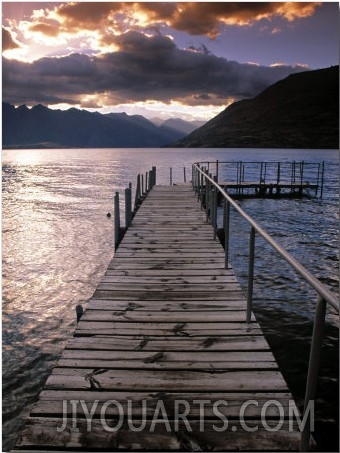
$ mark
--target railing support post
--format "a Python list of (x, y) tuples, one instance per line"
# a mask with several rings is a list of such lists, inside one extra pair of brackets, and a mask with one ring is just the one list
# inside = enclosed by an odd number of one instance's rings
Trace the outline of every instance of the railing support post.
[[(204, 175), (205, 174), (201, 173), (199, 175), (201, 187), (201, 195), (200, 199), (201, 203), (201, 210), (203, 210), (204, 201), (203, 200), (203, 196), (205, 195), (204, 182)], [(205, 167), (202, 167), (202, 171), (205, 172)]]
[(117, 250), (119, 244), (120, 224), (120, 215), (119, 196), (119, 192), (115, 192), (114, 203), (114, 226), (115, 246), (115, 250)]
[(249, 248), (249, 257), (248, 276), (248, 280), (247, 303), (247, 307), (246, 322), (249, 323), (251, 322), (252, 301), (253, 295), (253, 286), (254, 270), (255, 248), (255, 228), (251, 227), (250, 235)]
[[(313, 330), (308, 371), (304, 407), (304, 415), (311, 400), (315, 400), (318, 374), (320, 362), (321, 351), (324, 329), (324, 325), (326, 310), (326, 302), (322, 297), (318, 296), (317, 306), (316, 309)], [(310, 422), (310, 412), (309, 412), (301, 435), (300, 452), (307, 452), (310, 444), (310, 435), (311, 431)]]
[(197, 192), (196, 190), (197, 197), (197, 201), (201, 200), (200, 199), (201, 193), (202, 193), (202, 189), (201, 180), (202, 182), (201, 175), (201, 174), (198, 169), (197, 172)]
[[(209, 190), (210, 190), (209, 186), (210, 184), (207, 178), (205, 180), (205, 201), (206, 219), (206, 223), (208, 223), (209, 217)], [(205, 173), (206, 175), (207, 177), (208, 175), (208, 168)]]
[(223, 217), (224, 225), (224, 240), (225, 260), (225, 269), (228, 269), (229, 251), (229, 235), (230, 215), (230, 204), (225, 198), (224, 201), (224, 213)]
[[(217, 212), (218, 196), (218, 192), (216, 186), (213, 186), (213, 196), (212, 211), (213, 209), (212, 216), (212, 222), (214, 233), (213, 237), (215, 241), (216, 240), (217, 232)], [(213, 178), (216, 183), (217, 177), (218, 176), (214, 176)]]

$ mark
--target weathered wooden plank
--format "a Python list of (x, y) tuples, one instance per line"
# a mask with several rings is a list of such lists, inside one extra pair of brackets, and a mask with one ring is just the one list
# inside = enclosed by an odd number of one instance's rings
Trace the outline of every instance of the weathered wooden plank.
[[(236, 308), (233, 310), (225, 311), (222, 313), (209, 312), (208, 317), (206, 312), (170, 312), (166, 311), (148, 312), (137, 312), (133, 310), (126, 311), (108, 310), (95, 310), (87, 309), (82, 317), (82, 321), (95, 321), (110, 322), (112, 321), (122, 323), (128, 322), (149, 323), (157, 323), (159, 326), (162, 323), (175, 323), (174, 326), (178, 325), (178, 323), (188, 323), (189, 328), (195, 323), (202, 323), (201, 328), (214, 327), (214, 323), (243, 321), (245, 320), (244, 311)], [(220, 328), (217, 324), (216, 329)], [(206, 322), (208, 318), (210, 322)]]
[(140, 301), (136, 302), (132, 300), (130, 301), (126, 301), (110, 299), (91, 299), (87, 306), (87, 310), (112, 310), (125, 312), (128, 311), (153, 311), (178, 312), (182, 313), (183, 311), (190, 312), (195, 311), (199, 312), (226, 311), (238, 309), (242, 310), (246, 310), (246, 301), (242, 299), (237, 300), (233, 299), (226, 301), (219, 302), (217, 301), (192, 301), (188, 302), (180, 301), (173, 301), (169, 302), (159, 301)]
[[(86, 325), (77, 328), (75, 332), (76, 336), (112, 335), (131, 336), (135, 335), (140, 336), (150, 335), (157, 337), (163, 337), (172, 336), (185, 337), (200, 338), (224, 336), (226, 331), (222, 329), (210, 329), (204, 328), (193, 330), (187, 329), (177, 332), (170, 329), (145, 328), (141, 322), (139, 326), (132, 327), (134, 328), (129, 327), (127, 322), (124, 327), (113, 327), (103, 326), (103, 323), (97, 323), (93, 322), (91, 326), (87, 321)], [(258, 348), (258, 345), (255, 345), (255, 338), (252, 341), (252, 346)], [(243, 348), (250, 348), (251, 344), (246, 344)], [(243, 343), (241, 338), (238, 344)], [(266, 346), (261, 346), (260, 349), (262, 349)]]
[(184, 269), (158, 269), (157, 273), (154, 269), (133, 269), (129, 270), (121, 269), (112, 269), (108, 268), (105, 274), (105, 277), (110, 276), (118, 276), (143, 277), (155, 277), (153, 276), (170, 278), (177, 277), (175, 278), (184, 277), (197, 277), (210, 278), (215, 277), (218, 282), (219, 277), (228, 278), (236, 278), (235, 274), (230, 269), (226, 270), (222, 268), (218, 269), (190, 269), (192, 268)]
[(132, 271), (168, 271), (178, 271), (179, 273), (189, 271), (206, 271), (208, 276), (215, 268), (217, 272), (223, 271), (224, 265), (224, 260), (221, 259), (213, 264), (204, 262), (204, 260), (198, 262), (191, 259), (185, 260), (180, 259), (174, 260), (167, 259), (165, 263), (163, 260), (149, 258), (149, 259), (138, 260), (134, 259), (133, 261), (122, 258), (109, 263), (108, 270), (117, 271), (123, 271), (127, 272)]
[(151, 251), (156, 252), (154, 251), (158, 250), (160, 254), (163, 251), (170, 252), (174, 252), (181, 251), (184, 253), (196, 253), (198, 252), (204, 254), (211, 253), (212, 251), (218, 254), (223, 254), (220, 245), (216, 243), (212, 243), (211, 246), (207, 246), (201, 243), (190, 244), (186, 241), (180, 242), (182, 243), (169, 241), (168, 243), (164, 242), (162, 244), (155, 242), (151, 242), (144, 244), (140, 242), (138, 243), (125, 243), (119, 247), (119, 252), (116, 254), (124, 252), (124, 253), (136, 251), (141, 250)]
[(216, 255), (211, 257), (207, 256), (206, 257), (198, 256), (166, 256), (155, 256), (151, 253), (145, 256), (139, 255), (132, 257), (125, 254), (118, 254), (118, 252), (115, 256), (115, 260), (116, 264), (123, 263), (128, 266), (133, 266), (135, 262), (145, 264), (152, 263), (161, 265), (164, 267), (170, 264), (188, 264), (192, 265), (191, 268), (195, 268), (197, 264), (206, 264), (206, 268), (221, 268), (224, 264), (224, 257)]
[(206, 298), (207, 301), (213, 301), (233, 299), (237, 299), (243, 296), (243, 292), (239, 290), (214, 292), (201, 290), (181, 292), (182, 291), (166, 291), (148, 290), (144, 291), (122, 290), (101, 290), (97, 289), (94, 294), (94, 297), (98, 299), (102, 298), (105, 299), (117, 298), (123, 300), (134, 300), (138, 301), (153, 300), (161, 300), (165, 301), (178, 300), (187, 301), (196, 300), (202, 297)]
[(78, 359), (65, 359), (61, 358), (58, 363), (59, 367), (80, 368), (88, 368), (118, 370), (145, 370), (156, 371), (160, 370), (167, 371), (188, 371), (192, 370), (197, 371), (203, 371), (220, 373), (226, 371), (243, 370), (247, 371), (257, 370), (278, 369), (277, 363), (273, 362), (220, 362), (216, 363), (210, 362), (201, 362), (197, 360), (194, 362), (185, 362), (181, 361), (177, 362), (161, 362), (156, 360), (153, 362), (148, 362), (133, 360)]
[[(232, 312), (225, 312), (229, 319), (220, 320), (219, 322), (211, 322), (208, 320), (205, 322), (195, 322), (181, 321), (177, 322), (172, 320), (166, 321), (162, 320), (157, 322), (142, 320), (139, 322), (132, 319), (115, 319), (109, 320), (107, 317), (102, 320), (94, 321), (82, 319), (75, 330), (90, 329), (127, 329), (133, 331), (134, 329), (143, 330), (162, 330), (171, 332), (176, 334), (180, 332), (193, 332), (200, 333), (203, 331), (222, 331), (231, 330), (235, 327), (232, 325), (244, 321), (244, 313), (239, 314)], [(234, 335), (238, 335), (236, 331)], [(245, 324), (243, 326), (245, 329)]]
[(209, 284), (209, 289), (211, 286), (211, 284), (226, 284), (233, 283), (238, 284), (237, 278), (234, 276), (207, 276), (209, 277), (201, 276), (168, 276), (168, 277), (164, 275), (162, 276), (155, 275), (151, 276), (136, 276), (134, 277), (130, 275), (120, 276), (109, 275), (105, 275), (100, 282), (105, 283), (109, 283), (111, 284), (116, 283), (129, 285), (132, 284), (159, 284), (184, 285), (205, 285)]
[(250, 343), (241, 336), (222, 336), (222, 335), (198, 337), (172, 336), (165, 336), (161, 337), (146, 335), (135, 335), (131, 336), (109, 335), (100, 334), (96, 336), (86, 337), (75, 337), (69, 340), (66, 348), (71, 349), (78, 349), (102, 351), (104, 350), (119, 351), (123, 350), (128, 351), (134, 351), (139, 350), (156, 352), (165, 350), (170, 351), (186, 352), (207, 351), (222, 351), (225, 353), (232, 351), (239, 353), (241, 358), (243, 351), (249, 351), (254, 360), (262, 358), (261, 354), (270, 354), (268, 345), (262, 336), (255, 336)]
[[(200, 361), (198, 362), (207, 363), (215, 362), (219, 368), (221, 363), (241, 363), (264, 362), (271, 363), (275, 361), (274, 356), (269, 352), (237, 351), (228, 352), (214, 351), (200, 351), (194, 352), (176, 351), (168, 351), (164, 341), (164, 348), (160, 355), (154, 354), (144, 350), (138, 350), (130, 351), (127, 357), (126, 351), (109, 351), (105, 350), (100, 352), (100, 359), (98, 356), (98, 351), (94, 350), (70, 349), (65, 349), (61, 355), (61, 359), (74, 359), (85, 360), (94, 359), (118, 361), (139, 361), (146, 364), (160, 362), (164, 363), (175, 362), (173, 363), (182, 362), (186, 363)], [(58, 361), (58, 366), (61, 366)]]
[(84, 368), (63, 368), (55, 367), (45, 383), (45, 389), (79, 389), (83, 390), (92, 388), (105, 390), (116, 389), (147, 391), (182, 391), (186, 388), (192, 391), (262, 391), (287, 391), (287, 386), (280, 373), (276, 371), (232, 371), (228, 370), (220, 373), (213, 370), (207, 372), (187, 370), (183, 371), (174, 370), (170, 373), (162, 370), (152, 373), (147, 370), (141, 370), (137, 373), (133, 370), (119, 370)]
[(227, 292), (239, 290), (239, 284), (236, 282), (225, 283), (211, 281), (213, 282), (206, 284), (173, 283), (172, 282), (166, 283), (159, 282), (141, 284), (132, 282), (123, 283), (119, 282), (100, 282), (97, 287), (99, 291), (123, 291), (126, 289), (129, 293), (133, 291), (143, 292), (147, 291), (166, 292), (181, 292), (183, 293), (196, 291), (197, 293), (201, 290), (211, 293), (223, 291)]
[[(189, 404), (188, 419), (199, 419), (201, 415), (200, 401), (204, 401), (204, 416), (207, 420), (215, 417), (213, 406), (220, 401), (227, 402), (227, 404), (219, 404), (219, 411), (230, 419), (239, 417), (242, 406), (252, 400), (258, 404), (249, 404), (244, 411), (244, 419), (259, 418), (264, 405), (271, 400), (280, 402), (284, 417), (289, 416), (289, 406), (292, 402), (292, 396), (288, 393), (207, 393), (171, 393), (163, 394), (143, 392), (131, 392), (97, 391), (43, 390), (39, 396), (39, 400), (34, 406), (31, 412), (33, 416), (61, 416), (65, 414), (72, 417), (74, 410), (78, 418), (85, 418), (84, 410), (80, 403), (80, 400), (84, 401), (88, 410), (94, 409), (94, 417), (99, 418), (103, 405), (110, 400), (119, 401), (125, 412), (128, 408), (127, 400), (131, 402), (132, 411), (134, 416), (141, 416), (143, 404), (145, 405), (147, 418), (153, 417), (155, 406), (160, 399), (164, 402), (164, 406), (169, 412), (169, 416), (177, 401), (185, 401)], [(281, 414), (277, 405), (271, 403), (266, 410), (266, 419), (279, 418)], [(117, 405), (107, 405), (106, 414), (115, 417), (119, 416), (119, 411)], [(69, 401), (71, 400), (79, 402), (74, 407), (69, 404), (64, 407), (63, 400)]]

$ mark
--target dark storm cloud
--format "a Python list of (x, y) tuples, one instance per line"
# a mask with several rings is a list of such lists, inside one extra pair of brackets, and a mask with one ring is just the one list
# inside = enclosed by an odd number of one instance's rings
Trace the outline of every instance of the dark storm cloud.
[(249, 64), (242, 64), (203, 52), (178, 49), (171, 39), (160, 35), (149, 37), (137, 32), (128, 32), (115, 38), (114, 43), (120, 49), (116, 52), (109, 53), (99, 56), (89, 56), (82, 54), (74, 54), (60, 58), (43, 58), (32, 63), (27, 63), (3, 59), (3, 97), (5, 101), (13, 103), (54, 103), (63, 102), (74, 103), (79, 102), (86, 94), (105, 98), (106, 105), (151, 100), (166, 102), (185, 100), (188, 105), (207, 104), (224, 105), (227, 98), (237, 98), (252, 97), (274, 82), (301, 69), (287, 66), (265, 67)]
[(17, 48), (20, 46), (13, 40), (11, 33), (8, 30), (3, 27), (2, 28), (2, 50), (4, 51)]

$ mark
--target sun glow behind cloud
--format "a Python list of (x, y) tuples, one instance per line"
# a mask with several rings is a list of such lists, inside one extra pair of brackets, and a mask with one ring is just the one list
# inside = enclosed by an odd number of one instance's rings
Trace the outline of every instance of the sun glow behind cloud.
[[(37, 9), (32, 8), (30, 13), (5, 18), (4, 23), (8, 48), (2, 53), (8, 61), (4, 60), (6, 101), (14, 103), (26, 103), (30, 105), (40, 102), (51, 107), (60, 108), (75, 106), (82, 108), (115, 111), (125, 109), (135, 113), (144, 109), (148, 112), (166, 112), (208, 119), (224, 108), (230, 101), (253, 96), (273, 82), (307, 66), (302, 64), (294, 66), (276, 62), (282, 59), (278, 56), (264, 67), (254, 57), (250, 63), (233, 61), (223, 54), (218, 56), (207, 47), (207, 40), (217, 45), (219, 40), (229, 27), (243, 28), (248, 31), (258, 22), (258, 33), (274, 36), (280, 35), (284, 30), (285, 24), (291, 28), (294, 21), (314, 15), (321, 4), (316, 2), (294, 3), (274, 2), (270, 3), (230, 2), (88, 2), (41, 3)], [(180, 33), (186, 40), (185, 44), (179, 44), (178, 37)], [(280, 18), (280, 27), (275, 26), (275, 18)], [(8, 1), (9, 9), (13, 7), (13, 3)], [(6, 11), (6, 1), (2, 7)]]

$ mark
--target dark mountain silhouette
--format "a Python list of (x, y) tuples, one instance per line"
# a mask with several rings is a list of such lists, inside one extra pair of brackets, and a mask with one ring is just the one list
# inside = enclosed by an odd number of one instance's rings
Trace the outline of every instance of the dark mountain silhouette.
[(293, 74), (271, 86), (254, 98), (236, 102), (228, 107), (221, 113), (186, 137), (169, 146), (177, 147), (230, 147), (273, 148), (304, 148), (309, 149), (320, 148), (328, 148), (335, 149), (339, 147), (339, 66), (329, 68)]
[(126, 147), (159, 147), (185, 136), (187, 132), (162, 125), (158, 127), (140, 115), (134, 115), (130, 116), (125, 113), (119, 113), (101, 114), (97, 112), (92, 113), (87, 111), (74, 108), (64, 111), (50, 109), (40, 104), (35, 106), (30, 109), (24, 105), (17, 108), (7, 103), (3, 103), (3, 148), (64, 148), (75, 147), (79, 148)]

